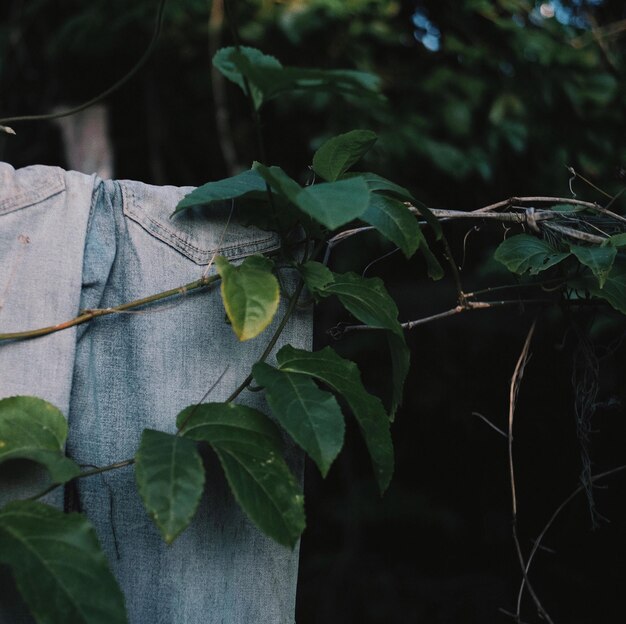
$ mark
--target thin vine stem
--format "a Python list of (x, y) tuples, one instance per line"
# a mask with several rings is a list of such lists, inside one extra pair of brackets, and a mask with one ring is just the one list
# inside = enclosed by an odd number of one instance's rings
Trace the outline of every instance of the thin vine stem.
[[(544, 305), (555, 304), (557, 301), (553, 298), (547, 299), (522, 299), (491, 301), (466, 301), (464, 305), (459, 304), (455, 307), (439, 313), (418, 319), (401, 323), (400, 325), (404, 330), (409, 330), (421, 325), (469, 311), (480, 310), (516, 305)], [(338, 326), (330, 330), (332, 337), (339, 338), (344, 334), (353, 331), (374, 331), (379, 329), (368, 325), (347, 325), (342, 327)], [(581, 303), (577, 301), (573, 303)]]
[[(71, 479), (68, 482), (87, 477), (122, 468), (134, 464), (136, 459), (131, 458), (129, 459), (120, 461), (101, 467), (95, 468), (82, 472)], [(58, 484), (53, 484), (40, 492), (26, 499), (32, 501), (37, 500), (60, 487), (66, 485), (66, 483), (56, 483)]]
[(163, 18), (165, 6), (167, 0), (160, 0), (155, 21), (152, 37), (148, 46), (139, 61), (121, 78), (108, 88), (93, 98), (73, 108), (53, 113), (15, 116), (0, 119), (0, 127), (4, 126), (3, 131), (9, 134), (15, 134), (12, 128), (8, 128), (5, 124), (13, 122), (51, 120), (65, 117), (73, 115), (83, 111), (106, 98), (128, 82), (145, 64), (153, 53), (162, 30)]
[(20, 332), (0, 333), (0, 342), (4, 341), (30, 339), (58, 332), (90, 321), (96, 318), (130, 310), (177, 295), (184, 295), (191, 291), (206, 287), (220, 279), (218, 275), (204, 277), (179, 287), (158, 293), (113, 307), (85, 310), (74, 318), (56, 325)]
[[(568, 504), (580, 493), (585, 489), (584, 485), (579, 485), (555, 510), (537, 538), (535, 539), (527, 560), (525, 569), (527, 574), (523, 576), (519, 589), (515, 614), (518, 619), (521, 617), (521, 604), (527, 576), (532, 562), (535, 555), (538, 551), (545, 536), (559, 515)], [(590, 481), (593, 483), (626, 470), (626, 465), (622, 465), (591, 477)]]
[(539, 613), (548, 624), (555, 624), (543, 606), (529, 580), (527, 570), (518, 536), (517, 525), (517, 517), (518, 513), (513, 453), (513, 426), (515, 409), (518, 395), (525, 368), (529, 358), (530, 346), (537, 322), (535, 318), (528, 332), (521, 352), (518, 358), (511, 381), (509, 393), (508, 428), (507, 432), (509, 473), (511, 492), (511, 506), (512, 534), (518, 559), (521, 567), (522, 574), (529, 592)]

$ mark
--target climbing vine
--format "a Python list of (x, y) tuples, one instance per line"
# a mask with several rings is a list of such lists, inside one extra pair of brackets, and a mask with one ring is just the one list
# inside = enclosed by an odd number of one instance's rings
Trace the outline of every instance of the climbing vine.
[[(191, 523), (204, 490), (205, 478), (198, 443), (207, 443), (217, 457), (236, 501), (259, 529), (286, 547), (294, 547), (306, 526), (302, 487), (284, 459), (282, 438), (285, 434), (309, 456), (324, 477), (343, 448), (347, 417), (355, 419), (368, 451), (379, 492), (387, 490), (395, 470), (391, 426), (401, 400), (410, 358), (404, 333), (416, 326), (457, 314), (511, 305), (612, 308), (626, 315), (626, 219), (610, 205), (552, 196), (511, 198), (473, 212), (433, 209), (422, 204), (409, 190), (373, 172), (358, 171), (358, 164), (378, 138), (369, 129), (351, 129), (326, 141), (312, 156), (310, 178), (301, 184), (276, 164), (255, 161), (247, 171), (198, 187), (172, 208), (172, 220), (191, 208), (209, 213), (217, 205), (233, 203), (249, 223), (280, 234), (281, 246), (275, 253), (250, 256), (238, 265), (218, 255), (212, 260), (217, 272), (168, 291), (106, 309), (84, 310), (74, 319), (59, 319), (59, 325), (0, 334), (0, 344), (39, 337), (111, 314), (149, 306), (202, 288), (212, 298), (217, 283), (230, 328), (242, 342), (263, 336), (280, 308), (281, 299), (287, 299), (284, 315), (262, 355), (227, 401), (185, 405), (172, 418), (176, 433), (145, 429), (134, 457), (121, 457), (111, 465), (84, 470), (63, 453), (68, 433), (65, 416), (54, 406), (34, 396), (9, 397), (0, 401), (0, 463), (21, 458), (40, 463), (48, 470), (51, 485), (29, 499), (12, 501), (0, 510), (0, 561), (9, 566), (24, 599), (38, 622), (125, 623), (124, 599), (101, 551), (92, 525), (81, 513), (66, 514), (38, 500), (48, 492), (67, 483), (133, 464), (139, 496), (166, 543), (172, 543)], [(381, 279), (350, 272), (333, 272), (327, 264), (331, 249), (342, 241), (372, 229), (398, 247), (407, 259), (421, 253), (429, 278), (440, 280), (447, 266), (457, 290), (453, 306), (429, 317), (401, 322), (396, 305)], [(274, 366), (266, 362), (284, 326), (298, 304), (309, 298), (317, 302), (333, 297), (343, 306), (348, 322), (335, 329), (335, 338), (356, 331), (375, 331), (385, 335), (391, 359), (392, 396), (382, 398), (367, 392), (356, 364), (342, 357), (330, 345), (312, 353), (286, 345), (277, 352)], [(259, 50), (238, 45), (218, 50), (213, 60), (215, 68), (243, 90), (257, 119), (266, 103), (289, 92), (324, 91), (373, 101), (381, 97), (377, 77), (360, 71), (289, 68)], [(444, 232), (447, 220), (468, 219), (482, 223), (506, 223), (513, 231), (495, 249), (494, 259), (529, 283), (550, 284), (539, 298), (493, 299), (496, 288), (466, 293)], [(271, 415), (238, 403), (236, 399), (253, 383), (263, 389)], [(298, 285), (291, 294), (280, 288), (280, 272), (287, 268), (298, 272)]]

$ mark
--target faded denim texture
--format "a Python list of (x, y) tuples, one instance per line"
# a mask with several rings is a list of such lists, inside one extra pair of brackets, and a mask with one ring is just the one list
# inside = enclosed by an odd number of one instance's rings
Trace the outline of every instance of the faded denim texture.
[[(35, 166), (16, 171), (0, 162), (0, 332), (18, 331), (49, 325), (74, 317), (80, 310), (114, 306), (199, 279), (216, 250), (232, 260), (278, 248), (277, 236), (238, 224), (235, 215), (226, 228), (230, 206), (169, 218), (177, 203), (191, 188), (155, 187), (136, 182), (108, 181), (51, 167)], [(100, 466), (133, 457), (144, 427), (175, 432), (175, 415), (184, 407), (200, 400), (220, 375), (225, 374), (207, 400), (223, 401), (247, 374), (265, 346), (272, 328), (250, 342), (240, 343), (226, 322), (217, 287), (179, 296), (137, 311), (109, 316), (43, 338), (0, 345), (0, 397), (22, 394), (39, 396), (57, 405), (69, 418), (68, 454), (80, 464)], [(289, 624), (293, 622), (298, 553), (273, 542), (260, 533), (241, 512), (230, 493), (216, 458), (206, 456), (207, 490), (193, 524), (168, 548), (145, 512), (136, 491), (133, 466), (78, 481), (80, 508), (93, 522), (109, 562), (125, 594), (130, 624)], [(311, 348), (311, 312), (301, 312), (290, 321), (278, 345), (289, 343), (301, 348)], [(14, 624), (31, 621), (18, 613), (14, 592), (0, 583), (0, 622)], [(265, 410), (261, 393), (243, 392), (240, 401)], [(11, 475), (2, 470), (0, 503), (11, 493)], [(292, 467), (301, 474), (301, 456), (291, 448), (289, 455)], [(57, 493), (52, 502), (63, 502)], [(36, 492), (41, 482), (30, 485)]]

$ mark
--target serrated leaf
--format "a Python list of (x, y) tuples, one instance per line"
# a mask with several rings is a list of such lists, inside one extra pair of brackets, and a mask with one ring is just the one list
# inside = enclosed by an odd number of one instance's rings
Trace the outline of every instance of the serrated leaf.
[(297, 204), (297, 197), (303, 189), (297, 182), (290, 177), (278, 166), (268, 167), (260, 163), (255, 161), (253, 165), (254, 170), (268, 183), (273, 190), (291, 202)]
[(282, 70), (282, 64), (274, 57), (263, 53), (257, 49), (245, 46), (221, 48), (213, 57), (213, 65), (227, 78), (239, 86), (246, 95), (246, 85), (245, 76), (251, 91), (251, 95), (255, 109), (259, 109), (263, 103), (264, 99), (263, 69)]
[(222, 279), (221, 284), (221, 295), (228, 318), (237, 337), (242, 341), (248, 340), (260, 334), (270, 323), (278, 308), (280, 298), (278, 281), (271, 271), (272, 265), (271, 261), (261, 256), (250, 256), (239, 266), (234, 266), (225, 258), (217, 255), (215, 262), (218, 271)]
[(368, 206), (370, 194), (365, 183), (360, 179), (323, 183), (318, 184), (304, 188), (298, 196), (297, 203), (298, 207), (317, 221), (331, 230), (335, 229), (361, 216)]
[(330, 182), (335, 181), (353, 165), (360, 160), (365, 153), (371, 149), (377, 139), (376, 133), (368, 130), (352, 130), (352, 131), (333, 137), (324, 143), (314, 154), (312, 165), (314, 171), (324, 179)]
[(361, 381), (360, 373), (356, 364), (342, 358), (332, 349), (328, 347), (316, 352), (300, 350), (287, 345), (278, 352), (277, 359), (279, 370), (295, 374), (307, 375), (315, 378), (328, 386), (344, 398), (356, 418), (371, 458), (378, 485), (381, 493), (385, 491), (389, 484), (393, 473), (394, 459), (393, 445), (391, 440), (389, 419), (380, 400), (366, 391)]
[(324, 296), (336, 295), (347, 310), (361, 321), (369, 326), (388, 330), (403, 337), (403, 331), (398, 320), (398, 310), (396, 304), (387, 291), (382, 280), (378, 278), (364, 278), (355, 273), (349, 272), (344, 274), (333, 273), (334, 280), (317, 291)]
[(378, 278), (364, 278), (354, 273), (333, 274), (333, 281), (321, 287), (313, 285), (312, 292), (322, 297), (336, 295), (347, 310), (368, 326), (387, 330), (396, 336), (389, 340), (392, 358), (393, 392), (391, 413), (393, 418), (397, 407), (401, 401), (402, 390), (408, 370), (410, 354), (406, 347), (403, 330), (398, 320), (398, 310), (395, 303), (386, 290), (383, 282)]
[(18, 501), (7, 504), (0, 512), (0, 562), (10, 567), (18, 588), (25, 602), (39, 624), (123, 624), (127, 622), (123, 596), (102, 552), (94, 529), (87, 519), (78, 513), (65, 514), (54, 508), (34, 501)]
[(308, 91), (320, 92), (325, 91), (344, 96), (353, 96), (362, 99), (383, 99), (379, 93), (380, 81), (378, 77), (369, 73), (350, 70), (327, 70), (293, 67), (285, 67), (275, 58), (265, 54), (254, 48), (242, 46), (238, 49), (234, 47), (221, 48), (214, 57), (213, 62), (217, 69), (246, 92), (244, 76), (249, 84), (254, 106), (258, 110), (266, 102), (285, 92)]
[(197, 188), (183, 198), (178, 204), (172, 216), (190, 208), (208, 205), (215, 202), (240, 198), (263, 198), (266, 193), (266, 183), (256, 170), (248, 170), (234, 176), (216, 181), (210, 182)]
[(370, 194), (364, 181), (359, 179), (318, 184), (303, 188), (280, 168), (276, 167), (269, 168), (259, 163), (255, 163), (255, 169), (268, 183), (276, 192), (293, 203), (300, 210), (319, 223), (332, 230), (360, 216), (366, 209), (369, 202)]
[(434, 215), (429, 207), (417, 200), (407, 189), (396, 184), (385, 178), (370, 172), (348, 172), (342, 175), (342, 179), (351, 179), (357, 177), (362, 178), (366, 183), (370, 191), (376, 193), (395, 198), (405, 202), (409, 202), (417, 207), (422, 217), (433, 230), (437, 240), (441, 239), (442, 231), (439, 221)]
[(333, 395), (319, 389), (310, 378), (278, 370), (262, 362), (254, 365), (252, 373), (257, 383), (265, 388), (265, 397), (276, 419), (292, 438), (316, 463), (321, 473), (325, 477), (331, 465), (343, 446), (345, 424), (340, 407)]
[(623, 314), (626, 314), (626, 261), (617, 259), (605, 281), (604, 286), (601, 288), (595, 279), (593, 279), (589, 276), (585, 279), (576, 281), (571, 284), (574, 288), (584, 288), (590, 292), (593, 296), (606, 300), (612, 307)]
[(518, 274), (522, 274), (529, 271), (532, 276), (557, 264), (570, 255), (568, 252), (560, 252), (554, 248), (547, 242), (527, 234), (520, 234), (509, 238), (499, 245), (494, 254), (494, 258), (503, 264), (511, 271)]
[(374, 227), (384, 236), (400, 248), (406, 257), (410, 258), (421, 245), (427, 245), (416, 218), (403, 203), (395, 199), (378, 194), (372, 192), (369, 204), (365, 212), (359, 217), (365, 222)]
[(321, 263), (313, 261), (309, 261), (297, 267), (304, 281), (306, 286), (313, 295), (319, 295), (318, 291), (323, 290), (325, 286), (326, 286), (334, 281), (334, 275), (326, 266)]
[(390, 196), (403, 201), (413, 202), (415, 197), (405, 188), (377, 174), (369, 172), (347, 172), (342, 175), (342, 179), (351, 179), (357, 177), (362, 178), (366, 183), (369, 190), (377, 193)]
[(194, 442), (188, 439), (155, 430), (145, 429), (142, 435), (140, 446), (135, 457), (135, 472), (138, 489), (146, 510), (159, 529), (166, 543), (170, 544), (190, 523), (195, 513), (203, 492), (204, 482), (204, 469), (200, 455)]
[(284, 545), (294, 546), (305, 527), (304, 498), (299, 485), (280, 453), (280, 436), (276, 427), (265, 415), (251, 408), (230, 403), (209, 403), (188, 407), (177, 416), (177, 423), (184, 437), (209, 443), (218, 456), (232, 491), (238, 503), (256, 525), (269, 536)]
[(0, 463), (15, 459), (27, 459), (45, 466), (53, 483), (64, 483), (81, 473), (79, 467), (71, 460), (64, 456), (64, 446), (67, 436), (67, 422), (62, 413), (53, 405), (39, 398), (26, 396), (17, 396), (0, 400)]
[(570, 245), (570, 250), (581, 263), (589, 268), (598, 280), (600, 289), (602, 289), (613, 265), (617, 252), (616, 247), (610, 245), (604, 246), (590, 246), (586, 247), (574, 245)]

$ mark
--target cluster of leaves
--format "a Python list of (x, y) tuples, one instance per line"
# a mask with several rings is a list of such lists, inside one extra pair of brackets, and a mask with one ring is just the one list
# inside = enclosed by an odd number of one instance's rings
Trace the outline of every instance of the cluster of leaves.
[[(317, 299), (335, 296), (358, 321), (387, 333), (394, 379), (390, 410), (364, 388), (357, 366), (328, 347), (312, 353), (285, 346), (278, 352), (276, 367), (260, 361), (251, 369), (255, 382), (263, 388), (274, 419), (257, 410), (230, 402), (190, 405), (176, 416), (176, 433), (145, 429), (134, 459), (137, 487), (146, 509), (168, 544), (191, 523), (204, 489), (204, 469), (196, 444), (207, 443), (217, 456), (236, 500), (258, 527), (281, 544), (293, 547), (305, 528), (304, 500), (299, 483), (283, 458), (281, 429), (310, 456), (325, 477), (344, 444), (345, 413), (354, 415), (369, 451), (380, 492), (384, 492), (390, 483), (394, 465), (390, 423), (399, 403), (410, 360), (395, 304), (379, 278), (368, 279), (354, 273), (334, 273), (307, 254), (303, 263), (288, 255), (280, 259), (298, 271), (311, 296)], [(298, 226), (318, 248), (336, 229), (358, 219), (379, 231), (410, 257), (419, 250), (427, 257), (432, 275), (441, 276), (441, 268), (429, 250), (418, 221), (403, 202), (415, 201), (407, 190), (375, 174), (347, 172), (376, 142), (375, 133), (359, 129), (328, 140), (314, 155), (312, 169), (322, 181), (303, 187), (278, 167), (255, 163), (253, 168), (238, 175), (201, 186), (180, 201), (173, 216), (191, 207), (206, 207), (225, 200), (252, 201), (264, 221), (281, 233)], [(77, 513), (69, 516), (34, 500), (12, 502), (0, 511), (0, 561), (10, 566), (21, 592), (36, 618), (69, 621), (106, 622), (124, 621), (123, 600), (108, 569), (88, 520)], [(27, 459), (45, 465), (55, 486), (86, 475), (63, 452), (68, 429), (64, 417), (55, 407), (35, 397), (14, 397), (0, 401), (0, 461)], [(270, 324), (279, 306), (278, 262), (262, 256), (250, 256), (237, 266), (222, 257), (216, 258), (224, 307), (233, 330), (241, 341), (255, 338)], [(293, 71), (255, 50), (229, 48), (218, 53), (214, 62), (226, 76), (248, 91), (257, 109), (279, 89), (319, 88), (320, 79), (329, 89), (364, 89), (375, 95), (375, 81), (352, 72)], [(438, 223), (424, 207), (425, 215), (439, 233)], [(44, 615), (50, 603), (58, 606), (55, 615)], [(99, 589), (94, 588), (93, 578), (102, 579)]]
[[(233, 330), (241, 341), (255, 338), (269, 326), (281, 302), (277, 272), (286, 265), (296, 270), (311, 296), (318, 300), (335, 296), (349, 314), (365, 325), (385, 333), (391, 354), (393, 387), (389, 408), (363, 387), (358, 367), (328, 347), (313, 353), (285, 346), (277, 353), (275, 366), (260, 360), (252, 369), (253, 380), (263, 388), (273, 417), (233, 402), (190, 405), (176, 416), (176, 433), (145, 429), (134, 460), (138, 490), (147, 510), (167, 543), (171, 543), (192, 521), (204, 488), (204, 472), (197, 445), (206, 443), (217, 456), (237, 503), (260, 529), (280, 543), (293, 548), (305, 526), (304, 502), (301, 487), (282, 455), (282, 435), (287, 435), (307, 453), (325, 476), (343, 447), (346, 414), (354, 416), (370, 455), (378, 488), (384, 493), (392, 477), (394, 456), (389, 426), (400, 402), (410, 358), (396, 306), (380, 279), (330, 271), (315, 255), (339, 228), (356, 221), (375, 229), (409, 258), (419, 251), (425, 258), (431, 278), (440, 278), (443, 272), (429, 248), (419, 223), (405, 203), (417, 203), (408, 190), (375, 173), (349, 171), (375, 143), (377, 136), (368, 130), (354, 130), (326, 141), (311, 160), (316, 183), (303, 186), (279, 167), (255, 162), (252, 168), (237, 175), (199, 187), (180, 202), (172, 217), (192, 207), (210, 210), (213, 203), (236, 200), (252, 222), (283, 234), (299, 228), (308, 244), (303, 261), (290, 253), (286, 242), (278, 260), (254, 255), (237, 266), (222, 257), (216, 258), (224, 307)], [(0, 510), (0, 561), (10, 566), (28, 606), (40, 621), (125, 622), (123, 600), (101, 552), (91, 524), (81, 514), (66, 515), (49, 506), (30, 500), (12, 502)], [(356, 71), (306, 70), (287, 67), (254, 48), (223, 48), (213, 60), (218, 70), (247, 94), (257, 112), (269, 101), (286, 92), (325, 92), (379, 102), (379, 82), (371, 75)], [(561, 249), (527, 234), (506, 239), (495, 254), (513, 273), (537, 273), (571, 260), (589, 269), (592, 282), (586, 274), (572, 276), (571, 288), (590, 291), (623, 311), (626, 286), (622, 264), (615, 260), (624, 238), (615, 236), (602, 246), (570, 245)], [(46, 466), (53, 484), (59, 485), (86, 475), (62, 453), (68, 430), (63, 416), (56, 408), (35, 397), (14, 397), (0, 401), (0, 462), (24, 458)], [(419, 212), (440, 237), (440, 225), (425, 206)]]
[(519, 234), (508, 238), (499, 245), (495, 252), (494, 257), (513, 273), (520, 275), (527, 273), (534, 276), (558, 266), (563, 277), (563, 287), (570, 289), (569, 298), (576, 298), (589, 295), (606, 301), (619, 312), (626, 314), (626, 261), (618, 256), (619, 250), (626, 246), (626, 235), (622, 233), (606, 237), (603, 243), (582, 245), (563, 241), (556, 243), (527, 234)]

